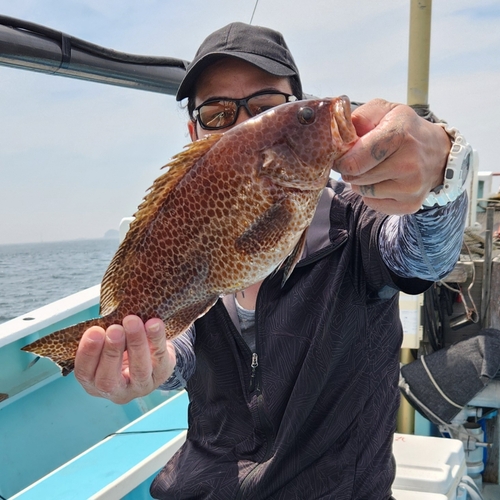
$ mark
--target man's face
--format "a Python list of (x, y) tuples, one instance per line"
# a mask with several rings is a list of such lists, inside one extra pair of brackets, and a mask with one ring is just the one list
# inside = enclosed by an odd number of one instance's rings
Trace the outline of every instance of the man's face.
[[(289, 78), (274, 76), (246, 62), (232, 58), (225, 58), (218, 61), (204, 71), (199, 78), (196, 86), (195, 107), (212, 98), (231, 98), (240, 99), (262, 91), (277, 91), (292, 94)], [(245, 108), (241, 106), (236, 122), (230, 127), (218, 130), (206, 130), (200, 127), (199, 123), (191, 121), (187, 124), (192, 141), (213, 133), (222, 133), (250, 118)]]

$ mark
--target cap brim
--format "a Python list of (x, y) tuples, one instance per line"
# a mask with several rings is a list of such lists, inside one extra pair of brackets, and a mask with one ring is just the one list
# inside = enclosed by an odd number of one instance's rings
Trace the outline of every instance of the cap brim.
[(226, 57), (231, 57), (246, 61), (255, 66), (273, 75), (286, 77), (293, 76), (297, 74), (295, 70), (274, 60), (255, 54), (231, 51), (225, 52), (218, 51), (206, 54), (192, 65), (189, 68), (177, 91), (176, 100), (180, 101), (190, 95), (193, 86), (203, 71), (217, 60)]

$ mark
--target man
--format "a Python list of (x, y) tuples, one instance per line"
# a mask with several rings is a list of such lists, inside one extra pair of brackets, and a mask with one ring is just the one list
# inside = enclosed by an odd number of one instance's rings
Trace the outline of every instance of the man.
[[(408, 107), (376, 99), (353, 111), (353, 120), (360, 139), (350, 151), (332, 166), (352, 185), (332, 182), (324, 191), (309, 232), (305, 253), (283, 288), (279, 273), (233, 296), (226, 296), (175, 341), (166, 343), (161, 320), (151, 319), (144, 324), (134, 315), (107, 329), (90, 328), (83, 337), (76, 358), (75, 375), (89, 393), (123, 403), (156, 389), (186, 386), (190, 397), (188, 441), (155, 479), (151, 491), (155, 498), (198, 499), (389, 499), (395, 471), (391, 451), (399, 395), (397, 385), (399, 370), (398, 355), (402, 337), (396, 292), (419, 293), (452, 270), (459, 253), (467, 202), (465, 193), (456, 192), (448, 204), (430, 192), (442, 184), (452, 142), (443, 127), (420, 118)], [(262, 110), (302, 95), (299, 73), (281, 34), (268, 29), (235, 23), (213, 33), (203, 42), (179, 89), (177, 100), (188, 98), (189, 130), (192, 140), (225, 131)], [(433, 195), (442, 205), (433, 206)], [(420, 209), (425, 199), (431, 206)], [(455, 142), (464, 140), (455, 132)]]

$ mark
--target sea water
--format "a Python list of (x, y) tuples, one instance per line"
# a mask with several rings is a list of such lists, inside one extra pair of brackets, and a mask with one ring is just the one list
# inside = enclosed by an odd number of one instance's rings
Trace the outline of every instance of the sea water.
[(0, 324), (11, 319), (54, 301), (100, 283), (102, 278), (118, 247), (118, 239), (103, 239), (5, 245), (0, 245)]

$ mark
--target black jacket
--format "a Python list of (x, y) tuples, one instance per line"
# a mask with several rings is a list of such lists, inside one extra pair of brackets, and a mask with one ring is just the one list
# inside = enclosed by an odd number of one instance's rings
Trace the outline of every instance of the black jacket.
[(427, 281), (395, 279), (382, 261), (378, 244), (378, 233), (385, 216), (368, 209), (356, 195), (339, 183), (324, 192), (309, 233), (305, 255), (282, 288), (282, 272), (265, 280), (259, 292), (256, 310), (256, 358), (239, 333), (232, 295), (221, 300), (204, 316), (196, 321), (196, 369), (187, 386), (190, 399), (188, 440), (156, 478), (151, 489), (154, 498), (235, 500), (239, 499), (305, 500), (322, 499), (389, 499), (395, 472), (391, 449), (398, 405), (399, 350), (402, 338), (397, 289), (418, 294), (429, 285)]

